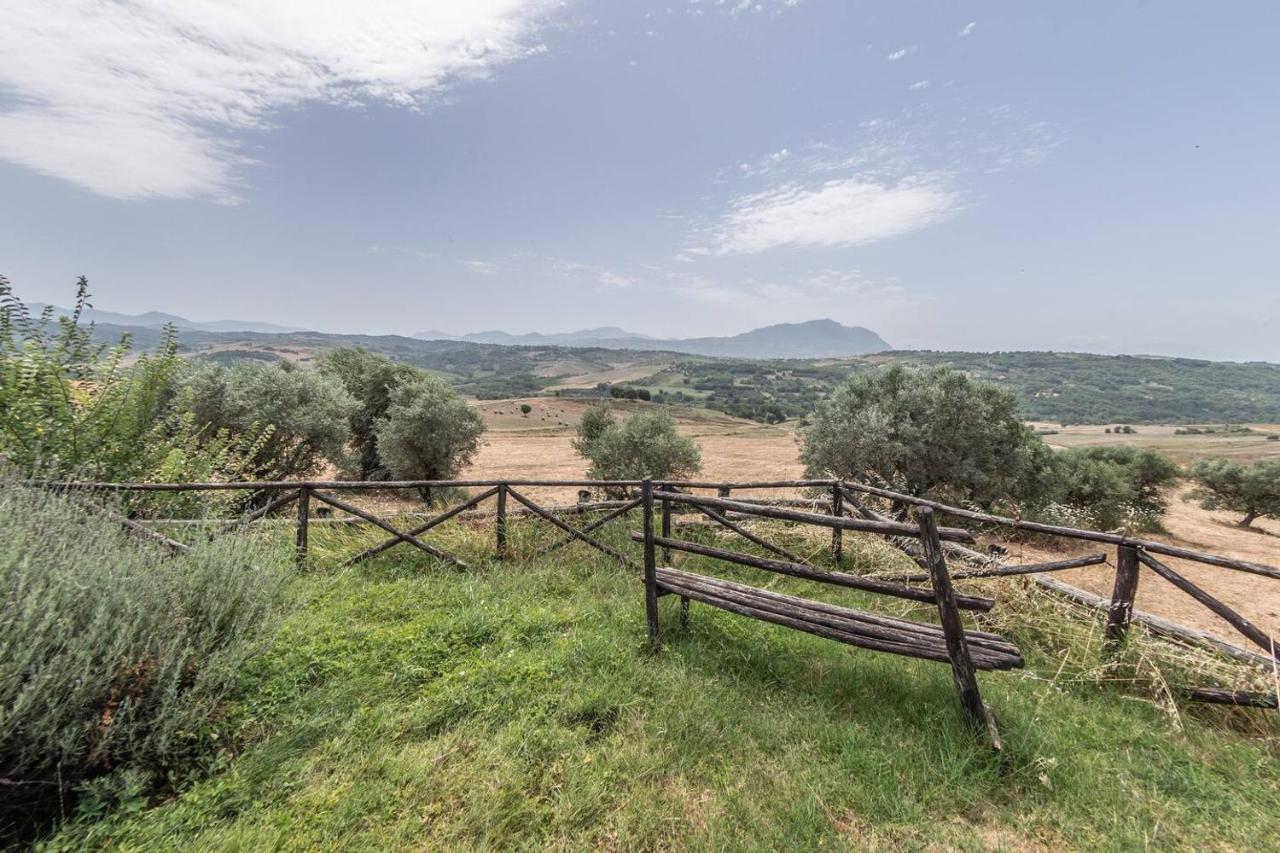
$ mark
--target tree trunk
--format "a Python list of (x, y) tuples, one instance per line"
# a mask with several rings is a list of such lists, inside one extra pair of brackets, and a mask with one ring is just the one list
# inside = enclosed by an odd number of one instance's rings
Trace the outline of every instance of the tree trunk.
[(1258, 517), (1259, 513), (1255, 511), (1249, 511), (1238, 523), (1239, 526), (1244, 527), (1250, 527), (1253, 521)]

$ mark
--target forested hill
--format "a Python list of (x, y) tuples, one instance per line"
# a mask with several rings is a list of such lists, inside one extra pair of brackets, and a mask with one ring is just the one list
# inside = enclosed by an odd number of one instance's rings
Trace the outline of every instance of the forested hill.
[[(186, 353), (225, 361), (237, 358), (282, 358), (306, 363), (319, 351), (341, 346), (360, 346), (439, 373), (465, 394), (491, 398), (550, 393), (588, 393), (602, 383), (623, 383), (677, 404), (699, 405), (758, 420), (801, 417), (811, 411), (814, 403), (851, 372), (897, 361), (920, 366), (949, 365), (1010, 388), (1018, 395), (1026, 418), (1064, 423), (1280, 423), (1280, 364), (1202, 361), (1191, 359), (1042, 352), (965, 353), (961, 352), (898, 351), (844, 359), (775, 359), (755, 360), (708, 357), (661, 351), (557, 346), (509, 346), (458, 341), (427, 341), (401, 336), (341, 335), (307, 332), (276, 334), (179, 330), (180, 340)], [(141, 348), (153, 347), (160, 333), (152, 328), (99, 325), (98, 337), (112, 341), (128, 330)]]
[(1280, 422), (1280, 365), (1261, 362), (1241, 363), (1141, 356), (1108, 356), (1074, 353), (1030, 352), (972, 353), (916, 351), (901, 351), (867, 361), (893, 360), (922, 365), (948, 365), (1006, 385), (1018, 393), (1028, 418), (1066, 423), (1101, 423)]

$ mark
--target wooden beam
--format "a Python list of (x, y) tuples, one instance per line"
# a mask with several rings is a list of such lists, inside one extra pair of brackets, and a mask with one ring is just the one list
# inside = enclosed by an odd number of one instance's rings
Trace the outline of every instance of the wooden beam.
[(923, 506), (915, 512), (920, 528), (920, 536), (926, 557), (929, 562), (932, 585), (940, 616), (953, 676), (962, 704), (976, 725), (986, 733), (994, 750), (1001, 751), (1003, 745), (991, 711), (983, 701), (978, 687), (974, 665), (949, 575), (933, 510)]
[[(582, 533), (588, 533), (630, 512), (642, 504), (642, 499), (636, 499), (627, 502), (593, 522), (578, 530)], [(542, 557), (578, 540), (576, 536), (570, 535), (534, 553), (533, 558)]]
[[(999, 565), (983, 569), (966, 570), (951, 572), (951, 580), (1000, 577), (1052, 572), (1106, 563), (1106, 554), (1099, 553), (1063, 560), (1033, 564), (1013, 565)], [(925, 573), (894, 575), (877, 575), (880, 579), (909, 583), (930, 581), (930, 575)]]
[[(657, 538), (658, 544), (677, 550), (801, 578), (924, 603), (934, 603), (935, 599), (931, 590), (903, 585), (868, 577), (833, 571), (824, 571), (800, 564), (758, 557), (682, 540)], [(990, 610), (994, 604), (994, 599), (962, 594), (955, 596), (959, 606), (965, 609), (985, 612)], [(632, 538), (640, 541), (638, 534), (633, 534)]]
[[(888, 535), (919, 535), (919, 529), (913, 525), (896, 522), (884, 522), (831, 516), (823, 513), (812, 513), (734, 501), (670, 492), (656, 492), (655, 498), (696, 506), (703, 506), (732, 511), (744, 514), (810, 524), (818, 526)], [(951, 541), (973, 542), (976, 538), (968, 531), (957, 528), (939, 528), (942, 538)]]
[(545, 510), (512, 488), (508, 487), (507, 491), (510, 497), (522, 504), (534, 513), (575, 538), (617, 559), (624, 564), (628, 563), (627, 558), (616, 550), (594, 538), (574, 528)]
[(428, 554), (443, 561), (451, 563), (460, 568), (468, 568), (467, 564), (451, 554), (428, 544), (419, 539), (414, 535), (400, 531), (393, 526), (379, 518), (359, 508), (331, 495), (317, 491), (312, 493), (316, 499), (356, 516), (360, 517), (379, 527), (398, 539), (413, 545)]
[(1149, 554), (1139, 552), (1136, 558), (1150, 569), (1189, 595), (1269, 654), (1274, 656), (1276, 647), (1275, 639), (1230, 607)]
[[(464, 502), (430, 518), (426, 521), (408, 531), (408, 536), (417, 537), (444, 522), (472, 508), (497, 493), (500, 487), (493, 487), (469, 499)], [(344, 565), (352, 565), (381, 553), (402, 542), (408, 541), (396, 535), (380, 544), (369, 548), (352, 557), (345, 561)]]

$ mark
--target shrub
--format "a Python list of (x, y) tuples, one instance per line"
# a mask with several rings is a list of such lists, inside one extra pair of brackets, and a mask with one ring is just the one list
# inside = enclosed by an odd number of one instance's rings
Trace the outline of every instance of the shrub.
[(527, 417), (532, 411), (532, 406), (528, 404), (521, 404), (520, 409), (522, 415)]
[(172, 379), (179, 366), (173, 329), (167, 328), (155, 353), (141, 355), (132, 366), (126, 366), (131, 340), (125, 335), (114, 347), (92, 342), (91, 328), (80, 325), (81, 314), (89, 305), (88, 281), (80, 276), (71, 315), (54, 320), (52, 307), (46, 307), (40, 316), (32, 318), (5, 278), (0, 275), (0, 453), (23, 472), (58, 477), (119, 480), (142, 478), (152, 462), (144, 451), (157, 448), (156, 426), (166, 410)]
[(338, 380), (359, 405), (351, 413), (349, 420), (351, 443), (356, 453), (355, 468), (358, 478), (364, 480), (383, 480), (390, 476), (379, 454), (375, 429), (378, 421), (386, 416), (393, 390), (422, 377), (425, 373), (409, 365), (395, 363), (385, 357), (360, 348), (343, 347), (330, 351), (320, 357), (318, 367), (320, 373)]
[(801, 454), (808, 477), (836, 477), (871, 482), (915, 495), (988, 504), (1005, 496), (1029, 501), (1043, 497), (1052, 451), (1019, 419), (1013, 394), (945, 367), (920, 372), (894, 365), (883, 370), (852, 375), (817, 407), (803, 435)]
[(0, 801), (0, 827), (18, 828), (27, 821), (56, 814), (59, 803), (85, 791), (136, 790), (179, 779), (198, 768), (202, 760), (225, 743), (217, 724), (219, 708), (245, 659), (257, 648), (284, 576), (284, 567), (240, 538), (225, 538), (196, 546), (189, 554), (171, 557), (152, 546), (127, 539), (117, 526), (87, 511), (82, 499), (9, 485), (0, 490), (0, 593), (5, 603), (0, 623), (0, 775), (6, 787)]
[[(240, 479), (256, 475), (255, 457), (265, 432), (233, 436), (229, 431), (202, 428), (190, 414), (177, 412), (170, 406), (174, 379), (181, 367), (172, 328), (164, 330), (156, 352), (140, 354), (130, 367), (125, 362), (130, 353), (130, 337), (124, 335), (113, 347), (92, 342), (92, 327), (80, 325), (83, 311), (89, 307), (87, 280), (80, 277), (71, 315), (54, 319), (51, 307), (34, 319), (0, 276), (0, 455), (27, 476), (106, 480), (166, 481)], [(131, 495), (131, 511), (198, 515), (227, 509), (237, 496), (226, 492), (170, 493), (150, 492)]]
[[(402, 479), (438, 480), (452, 478), (473, 459), (479, 448), (484, 425), (480, 414), (455, 393), (449, 385), (435, 377), (425, 377), (392, 390), (386, 416), (377, 422), (374, 429), (383, 463), (394, 478)], [(423, 498), (429, 497), (429, 490), (423, 490)]]
[(619, 423), (605, 406), (594, 406), (586, 411), (581, 419), (573, 446), (578, 453), (590, 462), (587, 476), (592, 479), (609, 480), (642, 479), (647, 477), (657, 479), (681, 479), (701, 471), (701, 455), (697, 444), (690, 438), (680, 435), (669, 412), (660, 410), (636, 413)]
[(211, 431), (225, 430), (232, 435), (259, 436), (268, 427), (270, 432), (257, 444), (253, 464), (265, 477), (286, 478), (315, 474), (327, 461), (340, 467), (348, 462), (347, 445), (350, 434), (350, 420), (360, 405), (335, 377), (317, 372), (301, 371), (286, 363), (239, 362), (228, 368), (213, 364), (189, 365), (181, 379), (178, 395), (178, 410), (190, 412), (196, 424)]
[(1261, 460), (1247, 467), (1239, 463), (1224, 459), (1212, 459), (1198, 461), (1190, 472), (1198, 485), (1189, 496), (1199, 500), (1204, 509), (1224, 509), (1245, 514), (1238, 523), (1246, 527), (1259, 517), (1280, 517), (1280, 459)]

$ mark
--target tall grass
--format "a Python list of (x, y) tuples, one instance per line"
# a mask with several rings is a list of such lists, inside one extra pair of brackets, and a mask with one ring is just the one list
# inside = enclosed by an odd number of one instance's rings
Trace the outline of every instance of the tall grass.
[(172, 557), (150, 545), (126, 537), (118, 526), (87, 510), (83, 498), (6, 485), (0, 488), (0, 776), (0, 825), (13, 831), (66, 811), (86, 791), (106, 799), (176, 781), (221, 746), (218, 710), (248, 656), (258, 647), (284, 575), (280, 560), (244, 538), (226, 538), (198, 545), (187, 555)]

